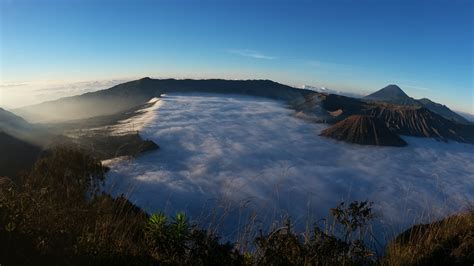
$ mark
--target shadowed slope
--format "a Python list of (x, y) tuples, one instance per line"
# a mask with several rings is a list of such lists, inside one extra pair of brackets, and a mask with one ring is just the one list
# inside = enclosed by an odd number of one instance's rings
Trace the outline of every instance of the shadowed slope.
[(24, 170), (28, 170), (34, 163), (40, 154), (41, 150), (39, 147), (33, 145), (18, 139), (10, 135), (0, 131), (0, 145), (1, 149), (0, 156), (0, 176), (7, 176), (14, 180), (15, 180), (19, 171)]
[(13, 113), (0, 108), (0, 131), (5, 133), (16, 138), (41, 147), (49, 136), (49, 133), (40, 126), (34, 124), (30, 124), (21, 117)]

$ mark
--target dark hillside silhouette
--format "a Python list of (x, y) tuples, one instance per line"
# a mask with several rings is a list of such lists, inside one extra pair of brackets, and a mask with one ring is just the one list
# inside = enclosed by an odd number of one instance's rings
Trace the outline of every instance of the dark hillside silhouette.
[(0, 176), (7, 176), (17, 182), (18, 177), (18, 173), (23, 170), (28, 170), (34, 163), (38, 158), (42, 150), (38, 147), (18, 139), (12, 136), (0, 131), (0, 145), (1, 149), (0, 154)]

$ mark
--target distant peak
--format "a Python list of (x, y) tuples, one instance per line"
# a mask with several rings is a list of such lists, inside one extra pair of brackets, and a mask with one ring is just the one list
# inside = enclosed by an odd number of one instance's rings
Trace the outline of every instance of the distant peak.
[(436, 103), (427, 98), (422, 98), (418, 100), (420, 102), (424, 104), (431, 103)]
[(416, 105), (416, 104), (415, 100), (411, 98), (398, 86), (394, 84), (391, 84), (365, 97), (367, 99), (375, 100), (384, 101), (397, 104), (408, 105)]
[(380, 90), (381, 91), (389, 91), (393, 93), (398, 92), (398, 93), (402, 93), (406, 95), (404, 91), (397, 85), (393, 84), (389, 84), (391, 85), (388, 85)]

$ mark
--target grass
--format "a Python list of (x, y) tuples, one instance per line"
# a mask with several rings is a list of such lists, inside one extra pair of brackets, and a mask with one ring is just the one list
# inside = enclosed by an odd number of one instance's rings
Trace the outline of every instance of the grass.
[(392, 241), (388, 246), (386, 255), (382, 262), (386, 265), (471, 265), (474, 261), (474, 210), (472, 209), (453, 215), (440, 221), (434, 222), (430, 224), (423, 224), (414, 226), (401, 234)]

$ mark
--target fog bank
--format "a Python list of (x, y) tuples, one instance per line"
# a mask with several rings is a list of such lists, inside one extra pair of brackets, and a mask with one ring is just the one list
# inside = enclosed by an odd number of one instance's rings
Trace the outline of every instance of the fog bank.
[[(257, 215), (257, 224), (268, 224), (289, 214), (301, 229), (307, 221), (329, 216), (327, 211), (341, 201), (368, 200), (375, 202), (378, 226), (398, 232), (414, 222), (427, 221), (456, 211), (474, 201), (474, 150), (472, 145), (452, 142), (446, 143), (428, 139), (409, 137), (403, 138), (409, 143), (409, 147), (371, 147), (344, 143), (317, 136), (327, 125), (312, 123), (293, 117), (293, 111), (287, 108), (280, 102), (266, 99), (238, 96), (174, 94), (161, 97), (158, 108), (150, 108), (147, 115), (137, 117), (135, 121), (127, 121), (122, 125), (129, 128), (133, 123), (140, 124), (142, 137), (151, 139), (160, 145), (161, 149), (134, 159), (116, 159), (106, 162), (112, 167), (107, 180), (107, 189), (116, 195), (124, 193), (134, 202), (148, 211), (152, 212), (160, 210), (172, 214), (178, 211), (185, 211), (197, 219), (208, 220), (210, 210), (220, 209), (220, 213), (228, 211), (227, 218), (222, 221), (225, 235), (234, 235), (230, 228), (243, 227), (242, 220), (253, 212)], [(144, 126), (140, 119), (146, 119)]]

